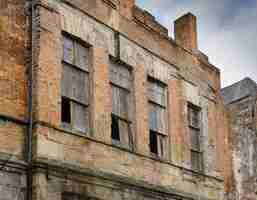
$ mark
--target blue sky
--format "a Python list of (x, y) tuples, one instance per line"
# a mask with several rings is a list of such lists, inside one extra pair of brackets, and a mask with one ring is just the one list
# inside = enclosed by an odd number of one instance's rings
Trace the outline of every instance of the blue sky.
[(147, 10), (153, 14), (159, 22), (168, 28), (170, 32), (170, 36), (173, 37), (173, 21), (177, 18), (190, 11), (198, 17), (198, 35), (199, 47), (201, 51), (208, 55), (211, 63), (218, 67), (221, 71), (222, 87), (226, 86), (238, 81), (246, 77), (249, 77), (257, 82), (257, 0), (189, 0), (137, 0), (136, 4)]

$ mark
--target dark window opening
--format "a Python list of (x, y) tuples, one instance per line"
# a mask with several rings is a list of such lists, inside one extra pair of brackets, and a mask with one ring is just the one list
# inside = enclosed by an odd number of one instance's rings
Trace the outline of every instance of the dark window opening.
[(62, 122), (66, 123), (71, 124), (71, 103), (69, 99), (62, 97), (61, 108), (61, 114)]
[(113, 140), (117, 140), (120, 141), (120, 135), (119, 124), (119, 120), (116, 116), (112, 115), (111, 131), (111, 136)]
[(157, 135), (154, 131), (150, 130), (150, 149), (151, 153), (153, 153), (157, 155), (158, 155), (158, 146)]

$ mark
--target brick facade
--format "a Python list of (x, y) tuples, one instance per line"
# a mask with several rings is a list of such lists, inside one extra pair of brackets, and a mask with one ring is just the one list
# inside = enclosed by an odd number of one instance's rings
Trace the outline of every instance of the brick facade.
[[(92, 199), (151, 199), (216, 200), (225, 199), (229, 184), (230, 170), (229, 128), (227, 116), (220, 94), (220, 71), (208, 62), (208, 58), (197, 49), (196, 18), (191, 14), (184, 16), (182, 22), (176, 21), (176, 34), (183, 34), (175, 41), (168, 37), (167, 29), (163, 27), (148, 13), (135, 6), (133, 0), (76, 0), (72, 1), (42, 0), (35, 5), (36, 17), (33, 31), (34, 35), (33, 99), (33, 200)], [(0, 67), (0, 132), (2, 136), (0, 142), (0, 162), (9, 173), (13, 173), (13, 169), (19, 172), (16, 178), (23, 181), (21, 188), (16, 187), (14, 179), (10, 185), (26, 194), (27, 189), (24, 181), (26, 163), (25, 154), (28, 101), (28, 77), (26, 69), (30, 66), (28, 61), (29, 17), (25, 15), (29, 10), (24, 1), (8, 1), (1, 7), (0, 26)], [(62, 97), (63, 51), (63, 33), (82, 44), (88, 49), (89, 81), (87, 89), (89, 94), (89, 129), (85, 132), (67, 128), (62, 122)], [(111, 139), (112, 121), (111, 115), (113, 107), (110, 80), (110, 65), (111, 61), (126, 66), (131, 70), (132, 84), (130, 91), (132, 106), (130, 112), (132, 113), (131, 128), (133, 143), (131, 149), (117, 144)], [(167, 93), (166, 102), (167, 115), (164, 121), (167, 130), (164, 158), (153, 154), (150, 149), (149, 124), (149, 94), (147, 86), (149, 77), (164, 85)], [(203, 157), (201, 161), (203, 171), (192, 171), (192, 142), (188, 119), (188, 104), (192, 104), (199, 109), (199, 147)], [(13, 199), (14, 192), (8, 196), (0, 188), (0, 199)], [(21, 195), (15, 199), (21, 200), (25, 197)], [(11, 159), (6, 159), (11, 155)]]

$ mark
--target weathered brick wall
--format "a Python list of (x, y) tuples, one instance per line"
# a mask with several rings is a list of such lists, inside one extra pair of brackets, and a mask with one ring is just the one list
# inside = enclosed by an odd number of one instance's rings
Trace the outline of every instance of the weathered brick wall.
[(256, 143), (257, 145), (256, 128), (255, 126), (256, 122), (256, 113), (254, 113), (254, 108), (256, 105), (256, 98), (254, 94), (254, 95), (234, 103), (228, 106), (229, 111), (231, 120), (231, 140), (232, 158), (233, 174), (231, 186), (230, 190), (231, 194), (231, 199), (248, 199), (253, 200), (257, 198), (256, 194), (257, 190), (257, 185), (256, 181), (257, 173), (257, 150)]
[(0, 144), (0, 153), (3, 152), (9, 154), (13, 154), (22, 158), (23, 154), (25, 137), (24, 136), (25, 126), (21, 123), (17, 123), (17, 121), (25, 121), (27, 110), (27, 93), (26, 62), (26, 19), (24, 11), (25, 0), (9, 1), (4, 0), (1, 1), (0, 14), (0, 131), (1, 135)]
[(9, 121), (5, 119), (0, 119), (0, 132), (1, 136), (0, 143), (0, 152), (3, 153), (7, 154), (11, 154), (19, 158), (19, 159), (23, 159), (24, 146), (25, 142), (24, 134), (26, 130), (26, 127), (23, 125), (19, 125), (15, 123)]
[[(166, 30), (157, 23), (148, 13), (144, 13), (145, 26), (134, 18), (137, 13), (133, 12), (133, 0), (129, 1), (91, 0), (87, 1), (79, 0), (70, 1), (42, 0), (42, 4), (37, 6), (39, 16), (37, 25), (40, 34), (36, 41), (39, 48), (35, 53), (37, 62), (34, 71), (34, 118), (35, 123), (33, 145), (34, 159), (46, 167), (45, 175), (59, 170), (52, 168), (70, 169), (59, 174), (61, 178), (56, 178), (58, 174), (52, 174), (50, 178), (40, 174), (35, 176), (34, 187), (34, 199), (60, 199), (63, 191), (83, 194), (88, 193), (100, 199), (107, 199), (111, 196), (117, 199), (145, 199), (148, 192), (153, 190), (157, 192), (147, 196), (156, 199), (167, 193), (168, 198), (177, 193), (188, 198), (196, 198), (217, 200), (222, 199), (224, 190), (222, 179), (224, 165), (226, 161), (221, 158), (220, 149), (225, 143), (221, 142), (226, 133), (219, 125), (224, 119), (218, 115), (223, 111), (218, 92), (220, 88), (219, 71), (205, 60), (200, 54), (185, 50), (179, 46), (171, 39), (167, 38)], [(23, 120), (26, 116), (26, 98), (27, 94), (25, 66), (25, 30), (24, 1), (12, 1), (4, 11), (0, 19), (0, 40), (1, 44), (0, 51), (1, 66), (0, 73), (0, 114), (9, 115)], [(66, 129), (61, 124), (62, 30), (87, 43), (90, 47), (90, 131), (86, 136)], [(115, 147), (111, 140), (111, 99), (109, 79), (109, 59), (110, 55), (132, 67), (133, 80), (134, 114), (133, 124), (135, 136), (134, 152)], [(149, 149), (149, 136), (146, 81), (149, 75), (167, 84), (168, 98), (168, 135), (169, 143), (167, 151), (167, 158), (159, 160), (151, 156)], [(187, 102), (191, 102), (202, 108), (203, 115), (202, 138), (204, 150), (204, 174), (200, 175), (191, 171), (190, 154), (190, 137), (187, 122)], [(25, 127), (6, 121), (0, 124), (0, 131), (4, 138), (9, 137), (13, 140), (0, 140), (0, 150), (6, 153), (15, 152), (21, 157), (24, 146), (24, 139)], [(104, 180), (90, 180), (90, 184), (83, 184), (89, 179), (90, 173), (99, 178), (115, 179), (114, 183), (109, 182), (100, 186), (96, 186)], [(89, 176), (83, 178), (77, 174), (70, 182), (71, 171), (78, 171)], [(130, 187), (145, 187), (142, 193)], [(14, 41), (15, 48), (11, 48), (6, 41)], [(5, 85), (15, 88), (6, 89)], [(122, 192), (117, 191), (122, 187)]]
[[(221, 173), (224, 178), (224, 183), (226, 198), (229, 198), (231, 189), (233, 184), (232, 175), (233, 177), (232, 162), (231, 156), (232, 154), (232, 149), (233, 145), (231, 142), (232, 138), (231, 129), (230, 119), (228, 110), (223, 106), (221, 106), (218, 111), (218, 122), (219, 120), (218, 129), (218, 133), (223, 133), (217, 135), (217, 143), (220, 144), (218, 149), (217, 150), (217, 161), (216, 166), (217, 168)], [(217, 164), (220, 163), (222, 164)]]
[(4, 115), (8, 115), (14, 117), (24, 120), (26, 116), (26, 101), (27, 97), (26, 76), (26, 69), (25, 65), (26, 61), (25, 52), (26, 31), (25, 28), (26, 22), (26, 18), (24, 12), (24, 5), (25, 0), (18, 0), (10, 1), (4, 0), (1, 1), (0, 16), (0, 79), (0, 114)]
[[(37, 101), (35, 139), (35, 158), (42, 163), (50, 162), (50, 165), (68, 166), (73, 169), (85, 169), (107, 173), (121, 178), (120, 180), (131, 178), (134, 185), (137, 181), (147, 184), (151, 184), (155, 189), (159, 187), (172, 191), (179, 191), (181, 195), (189, 194), (193, 197), (200, 196), (204, 199), (223, 199), (223, 184), (221, 178), (223, 165), (218, 153), (223, 132), (218, 125), (222, 119), (219, 115), (218, 108), (222, 106), (218, 97), (219, 84), (219, 71), (200, 57), (177, 46), (174, 41), (147, 28), (132, 20), (128, 20), (131, 16), (125, 17), (119, 16), (119, 10), (111, 5), (100, 0), (86, 2), (77, 0), (70, 3), (75, 7), (55, 1), (44, 1), (44, 7), (40, 7), (41, 19), (40, 25), (41, 29), (39, 63), (36, 75), (37, 92), (36, 97)], [(61, 31), (67, 32), (91, 45), (90, 51), (91, 63), (91, 103), (90, 111), (92, 116), (90, 133), (86, 136), (80, 136), (75, 132), (66, 131), (61, 125), (60, 110), (61, 97), (60, 93), (62, 48), (61, 37)], [(112, 145), (110, 135), (110, 127), (111, 101), (109, 79), (109, 55), (118, 58), (123, 62), (133, 67), (135, 108), (135, 152), (129, 152), (118, 148)], [(169, 136), (168, 158), (162, 161), (158, 161), (151, 157), (149, 150), (148, 117), (146, 86), (147, 74), (167, 84), (168, 88)], [(187, 101), (194, 103), (202, 108), (204, 115), (203, 138), (205, 169), (206, 176), (198, 176), (190, 171), (190, 138), (187, 127)], [(51, 181), (44, 180), (42, 184), (48, 185)], [(41, 185), (41, 181), (38, 186), (39, 192)], [(116, 31), (122, 33), (117, 36)]]
[(6, 0), (1, 0), (0, 3), (0, 200), (24, 200), (26, 191), (25, 176), (23, 172), (13, 168), (16, 167), (20, 167), (19, 163), (23, 160), (24, 152), (25, 137), (24, 137), (26, 129), (25, 123), (27, 110), (27, 87), (26, 64), (26, 39), (27, 41), (26, 29), (25, 4), (25, 0), (14, 0), (10, 1)]

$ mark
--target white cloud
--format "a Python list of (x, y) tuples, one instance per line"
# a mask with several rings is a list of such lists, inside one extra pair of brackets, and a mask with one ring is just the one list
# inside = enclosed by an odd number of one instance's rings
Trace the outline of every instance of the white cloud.
[(172, 21), (190, 11), (198, 17), (198, 30), (199, 46), (202, 51), (209, 56), (211, 62), (219, 68), (221, 69), (222, 83), (223, 87), (229, 85), (246, 77), (246, 76), (251, 78), (257, 82), (257, 11), (257, 1), (252, 0), (244, 1), (246, 2), (231, 0), (216, 0), (215, 2), (211, 0), (159, 0), (138, 0), (140, 5), (141, 5), (155, 15), (162, 24), (169, 28), (170, 32), (173, 32), (173, 28)]

